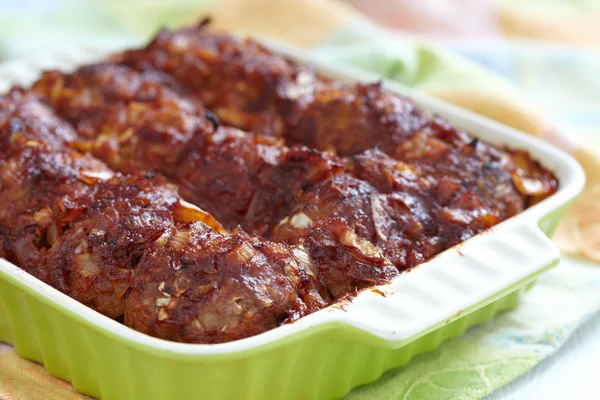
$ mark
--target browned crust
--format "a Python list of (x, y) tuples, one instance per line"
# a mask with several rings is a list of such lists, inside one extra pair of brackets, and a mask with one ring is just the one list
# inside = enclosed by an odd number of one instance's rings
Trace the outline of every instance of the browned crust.
[(0, 99), (0, 200), (11, 205), (0, 212), (0, 254), (34, 275), (85, 304), (140, 331), (165, 339), (198, 343), (224, 342), (258, 334), (355, 294), (359, 289), (388, 282), (393, 277), (536, 203), (557, 190), (557, 180), (524, 152), (502, 150), (481, 142), (439, 117), (428, 118), (409, 100), (389, 92), (377, 84), (349, 86), (334, 82), (271, 52), (256, 42), (207, 32), (202, 28), (188, 28), (177, 31), (163, 31), (145, 48), (117, 54), (108, 62), (85, 66), (71, 74), (49, 71), (28, 91), (16, 90)]

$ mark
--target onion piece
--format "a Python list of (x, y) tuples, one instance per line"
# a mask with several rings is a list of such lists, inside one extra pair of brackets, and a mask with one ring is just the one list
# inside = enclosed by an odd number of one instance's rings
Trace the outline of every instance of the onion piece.
[(57, 222), (52, 222), (54, 223), (51, 223), (46, 231), (46, 242), (51, 246), (55, 243), (60, 235), (61, 231), (59, 227)]
[(168, 243), (168, 248), (173, 251), (180, 251), (184, 247), (188, 240), (190, 235), (190, 230), (182, 229), (174, 234), (171, 238)]
[(295, 228), (307, 228), (311, 227), (313, 222), (311, 218), (309, 217), (304, 213), (301, 212), (296, 214), (290, 219), (290, 224)]
[(98, 265), (96, 263), (92, 258), (90, 254), (85, 253), (83, 254), (78, 254), (74, 256), (74, 260), (75, 264), (79, 267), (80, 272), (83, 276), (87, 277), (96, 275), (99, 271)]
[(526, 177), (518, 173), (513, 173), (512, 178), (513, 182), (519, 192), (526, 195), (533, 196), (543, 196), (549, 194), (550, 190), (544, 182), (544, 181), (533, 178)]
[(292, 251), (300, 267), (304, 269), (312, 278), (316, 277), (318, 272), (316, 267), (311, 260), (310, 256), (307, 251), (303, 244), (298, 244), (300, 245), (294, 247)]
[(129, 282), (125, 281), (112, 281), (111, 284), (115, 293), (115, 295), (118, 300), (122, 299), (122, 298), (129, 289), (130, 287)]
[(88, 171), (81, 171), (80, 174), (83, 182), (87, 184), (94, 184), (100, 180), (104, 181), (109, 179), (113, 177), (114, 173), (111, 171), (96, 171), (90, 170)]
[(171, 210), (173, 214), (174, 219), (184, 223), (201, 222), (210, 227), (217, 232), (227, 236), (229, 234), (225, 229), (212, 215), (196, 206), (183, 200), (180, 200), (171, 206)]
[(253, 258), (257, 253), (257, 252), (252, 246), (247, 243), (243, 243), (234, 248), (232, 253), (230, 253), (230, 257), (235, 258), (241, 265), (245, 264)]
[(47, 207), (46, 207), (39, 210), (33, 214), (32, 219), (38, 226), (43, 227), (48, 226), (52, 221), (53, 213), (51, 209)]
[(347, 229), (340, 235), (339, 239), (341, 244), (345, 246), (352, 247), (356, 249), (363, 255), (367, 257), (384, 258), (379, 248), (378, 248), (368, 241), (360, 238), (351, 230)]

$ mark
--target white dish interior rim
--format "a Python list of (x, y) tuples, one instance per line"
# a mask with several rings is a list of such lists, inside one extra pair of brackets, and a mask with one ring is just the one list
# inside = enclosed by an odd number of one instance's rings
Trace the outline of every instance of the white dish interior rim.
[[(475, 236), (459, 245), (462, 251), (489, 240), (502, 233), (520, 227), (533, 230), (535, 235), (543, 235), (537, 226), (541, 218), (572, 200), (582, 190), (585, 180), (583, 170), (569, 154), (541, 140), (469, 111), (419, 93), (395, 82), (384, 80), (379, 76), (347, 66), (317, 61), (298, 49), (264, 38), (260, 40), (278, 53), (313, 66), (322, 73), (349, 82), (372, 82), (381, 81), (388, 89), (409, 97), (421, 108), (427, 112), (441, 115), (480, 139), (496, 145), (525, 150), (547, 168), (556, 173), (560, 186), (556, 193), (543, 201), (492, 228), (489, 232)], [(346, 303), (343, 308), (333, 305), (304, 317), (293, 323), (286, 324), (255, 336), (231, 342), (216, 344), (186, 344), (159, 339), (136, 331), (93, 310), (30, 275), (13, 264), (0, 258), (0, 270), (43, 296), (50, 303), (79, 315), (89, 327), (124, 338), (131, 344), (149, 351), (157, 350), (193, 356), (214, 356), (249, 351), (276, 341), (280, 341), (302, 331), (317, 329), (321, 326), (338, 323), (349, 325), (388, 341), (400, 341), (411, 337), (496, 293), (499, 288), (490, 287), (486, 296), (471, 299), (467, 302), (458, 303), (441, 313), (432, 316), (426, 324), (403, 331), (397, 327), (378, 327), (352, 317), (358, 304), (388, 301), (373, 292), (372, 288), (361, 291), (350, 303)], [(107, 52), (103, 49), (84, 49), (73, 48), (45, 56), (55, 61), (50, 64), (54, 68), (69, 70), (81, 64), (102, 58)], [(34, 69), (37, 74), (49, 64), (35, 58), (25, 61), (15, 60), (0, 64), (0, 83), (20, 83), (9, 77), (18, 71)], [(413, 279), (413, 272), (430, 268), (433, 263), (441, 263), (456, 256), (458, 249), (452, 248), (445, 251), (433, 259), (394, 279), (391, 283), (375, 287), (379, 291), (389, 294), (400, 280)], [(560, 254), (548, 239), (548, 245), (544, 250), (539, 263), (525, 267), (513, 276), (515, 283), (558, 260)], [(61, 64), (61, 58), (68, 60)]]

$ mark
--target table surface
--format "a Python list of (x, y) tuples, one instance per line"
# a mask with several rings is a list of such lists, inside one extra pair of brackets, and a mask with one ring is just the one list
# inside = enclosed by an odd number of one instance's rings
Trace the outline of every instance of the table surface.
[(522, 399), (533, 400), (571, 399), (576, 400), (599, 399), (600, 394), (596, 393), (596, 382), (600, 368), (600, 315), (596, 315), (576, 331), (563, 346), (556, 353), (544, 360), (527, 373), (491, 395), (486, 399), (491, 400)]

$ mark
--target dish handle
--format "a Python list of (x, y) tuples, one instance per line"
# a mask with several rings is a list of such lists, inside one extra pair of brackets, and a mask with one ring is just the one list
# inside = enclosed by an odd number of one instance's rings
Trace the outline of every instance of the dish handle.
[(429, 261), (397, 277), (391, 284), (366, 290), (371, 292), (359, 297), (345, 309), (346, 313), (340, 315), (344, 322), (362, 330), (388, 340), (401, 340), (423, 334), (475, 311), (525, 286), (546, 270), (558, 264), (560, 253), (558, 248), (538, 226), (527, 219), (516, 219), (499, 225), (448, 250)]

